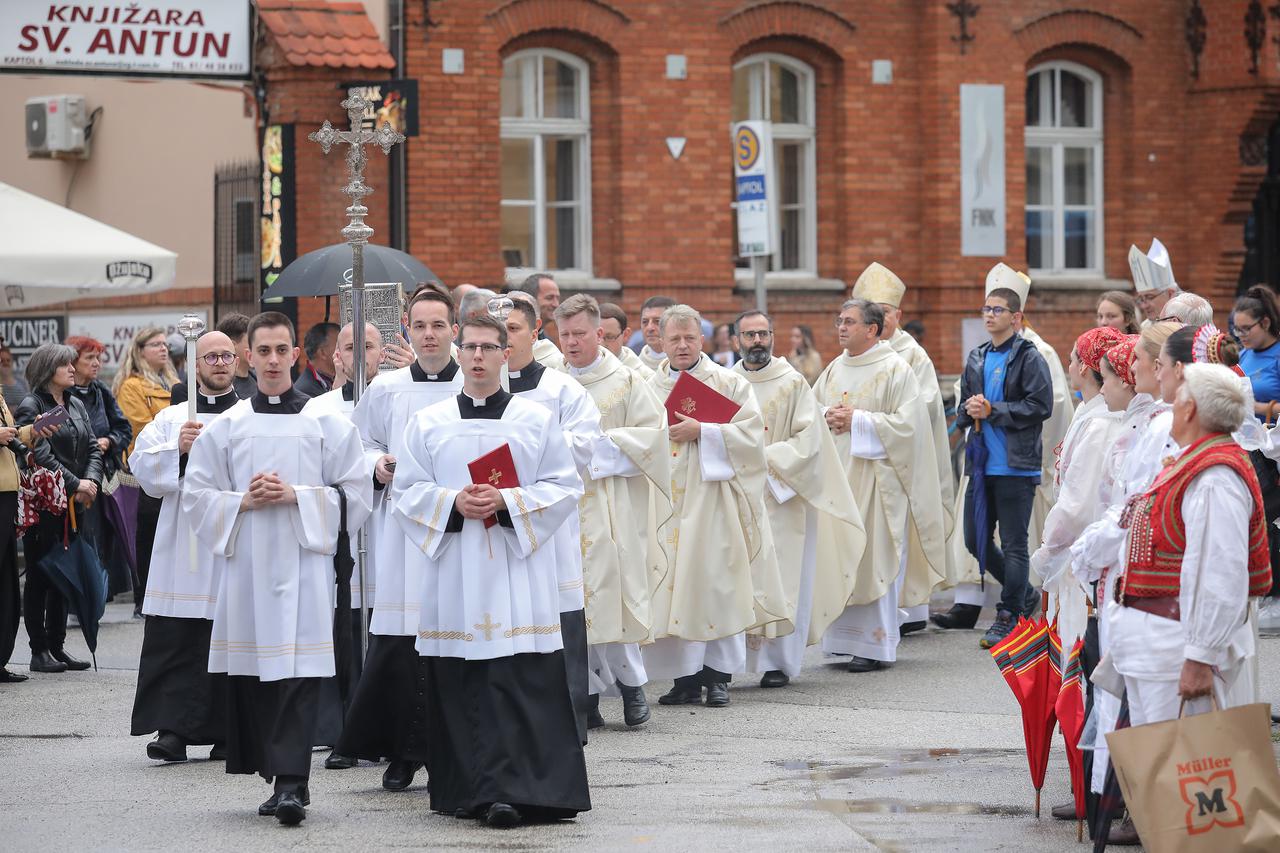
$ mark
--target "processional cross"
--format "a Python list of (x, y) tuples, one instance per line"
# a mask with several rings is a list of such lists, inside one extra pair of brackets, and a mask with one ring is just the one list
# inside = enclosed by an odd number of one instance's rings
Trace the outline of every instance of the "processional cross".
[[(353, 402), (358, 403), (366, 385), (363, 249), (375, 231), (364, 221), (369, 211), (361, 200), (374, 191), (363, 181), (363, 171), (368, 161), (364, 149), (365, 144), (375, 143), (388, 155), (392, 147), (406, 138), (386, 123), (371, 131), (363, 129), (364, 116), (373, 105), (363, 94), (359, 87), (350, 87), (341, 106), (347, 110), (350, 130), (338, 131), (326, 119), (319, 130), (308, 135), (309, 140), (319, 143), (324, 154), (328, 154), (334, 145), (345, 144), (350, 146), (347, 153), (347, 182), (340, 190), (352, 200), (346, 211), (349, 221), (341, 232), (350, 246), (352, 255), (352, 323), (354, 355), (353, 376)], [(357, 531), (357, 570), (361, 590), (366, 589), (365, 576), (366, 536), (363, 526)], [(361, 659), (366, 651), (369, 617), (367, 596), (361, 596)]]

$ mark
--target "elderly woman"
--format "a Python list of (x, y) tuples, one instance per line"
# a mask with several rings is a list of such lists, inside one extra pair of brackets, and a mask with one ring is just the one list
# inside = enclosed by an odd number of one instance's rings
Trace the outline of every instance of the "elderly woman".
[[(164, 330), (158, 327), (147, 327), (137, 333), (115, 377), (113, 388), (117, 400), (132, 428), (133, 437), (125, 454), (126, 458), (132, 451), (135, 439), (158, 413), (171, 404), (171, 388), (179, 379), (169, 359), (169, 351)], [(135, 539), (137, 576), (134, 580), (135, 618), (142, 618), (141, 611), (161, 501), (139, 492)]]
[[(97, 443), (103, 455), (103, 483), (109, 481), (122, 467), (122, 453), (132, 440), (132, 427), (117, 404), (108, 386), (98, 378), (104, 346), (94, 338), (83, 336), (71, 336), (64, 342), (76, 350), (75, 384), (70, 391), (84, 404), (93, 425)], [(129, 567), (117, 550), (114, 530), (103, 515), (103, 501), (97, 501), (86, 513), (100, 559), (109, 574), (108, 597), (130, 589)]]
[(1182, 381), (1172, 411), (1171, 435), (1181, 448), (1179, 456), (1162, 471), (1128, 520), (1129, 540), (1123, 574), (1105, 610), (1115, 667), (1124, 679), (1134, 726), (1178, 718), (1182, 700), (1191, 712), (1207, 710), (1210, 703), (1198, 700), (1213, 693), (1223, 708), (1229, 703), (1229, 689), (1255, 651), (1251, 628), (1246, 619), (1250, 598), (1265, 595), (1272, 585), (1261, 493), (1247, 453), (1230, 437), (1247, 415), (1247, 397), (1235, 373), (1223, 365), (1191, 364), (1182, 366)]
[[(70, 390), (74, 384), (76, 350), (63, 344), (43, 344), (33, 352), (26, 366), (26, 378), (31, 391), (18, 406), (14, 416), (19, 424), (33, 424), (39, 416), (59, 406), (66, 408), (69, 418), (48, 440), (37, 443), (33, 448), (38, 464), (62, 475), (68, 496), (80, 508), (89, 508), (97, 497), (102, 474), (102, 453), (96, 441), (90, 416), (82, 403)], [(24, 600), (24, 618), (32, 652), (31, 671), (50, 673), (87, 669), (89, 664), (72, 657), (64, 651), (67, 612), (65, 600), (38, 565), (45, 555), (63, 539), (65, 514), (53, 515), (42, 511), (39, 520), (25, 535), (25, 555), (28, 568)]]

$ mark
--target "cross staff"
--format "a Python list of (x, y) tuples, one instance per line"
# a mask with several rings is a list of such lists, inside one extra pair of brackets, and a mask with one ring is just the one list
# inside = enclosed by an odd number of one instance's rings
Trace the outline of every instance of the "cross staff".
[[(363, 129), (364, 115), (374, 105), (363, 95), (360, 87), (350, 87), (341, 106), (347, 111), (350, 130), (338, 131), (326, 119), (318, 131), (309, 134), (308, 139), (319, 144), (324, 154), (328, 154), (334, 145), (345, 144), (349, 146), (346, 157), (347, 167), (347, 182), (340, 190), (352, 200), (346, 211), (350, 221), (341, 231), (352, 251), (352, 315), (354, 356), (353, 373), (353, 402), (358, 404), (366, 383), (363, 249), (375, 231), (363, 220), (369, 212), (361, 200), (374, 191), (363, 181), (363, 171), (368, 161), (364, 149), (365, 144), (376, 144), (388, 155), (393, 146), (404, 141), (405, 137), (386, 123), (371, 131)], [(365, 655), (368, 631), (368, 602), (364, 593), (366, 587), (365, 576), (366, 539), (363, 526), (357, 532), (357, 562), (361, 592), (361, 660)]]

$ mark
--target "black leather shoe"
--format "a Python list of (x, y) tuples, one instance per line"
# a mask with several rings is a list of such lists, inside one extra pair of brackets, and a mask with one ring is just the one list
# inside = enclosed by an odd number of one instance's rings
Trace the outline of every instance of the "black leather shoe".
[[(279, 793), (274, 793), (258, 807), (258, 814), (261, 816), (272, 816), (276, 814), (280, 795)], [(303, 786), (300, 792), (299, 797), (303, 806), (310, 806), (309, 786)]]
[(1076, 808), (1074, 800), (1057, 806), (1055, 806), (1051, 809), (1051, 814), (1053, 818), (1057, 820), (1070, 821), (1076, 820)]
[(171, 732), (160, 732), (157, 738), (147, 745), (147, 754), (150, 759), (169, 762), (187, 761), (186, 745), (182, 738)]
[(31, 672), (50, 673), (61, 673), (67, 671), (67, 665), (61, 661), (57, 660), (47, 651), (34, 652), (33, 650), (30, 667)]
[(53, 649), (49, 652), (53, 658), (65, 664), (67, 669), (73, 671), (84, 671), (90, 669), (90, 663), (85, 661), (78, 660), (66, 653), (64, 649)]
[(417, 770), (421, 765), (419, 761), (391, 760), (384, 772), (382, 779), (383, 788), (390, 791), (402, 791), (408, 788), (412, 783)]
[(275, 816), (280, 824), (290, 826), (300, 824), (306, 817), (306, 813), (302, 799), (294, 791), (286, 791), (279, 794), (275, 811)]
[(702, 687), (698, 685), (685, 686), (678, 683), (667, 693), (662, 695), (658, 701), (660, 705), (700, 704), (702, 700)]
[(853, 673), (864, 673), (871, 672), (884, 668), (884, 663), (880, 661), (868, 658), (853, 655), (847, 667), (847, 671)]
[(340, 754), (335, 751), (331, 751), (330, 755), (325, 760), (324, 765), (325, 769), (350, 769), (357, 766), (358, 759)]
[(1138, 846), (1142, 843), (1132, 819), (1127, 816), (1123, 821), (1110, 827), (1107, 836), (1107, 844), (1118, 846)]
[(208, 757), (210, 761), (225, 761), (227, 757), (227, 749), (225, 743), (215, 743), (211, 748)]
[(642, 687), (630, 687), (619, 682), (618, 686), (622, 694), (624, 715), (624, 721), (627, 726), (632, 727), (641, 725), (650, 719), (650, 711), (644, 691)]
[(522, 816), (515, 808), (508, 804), (495, 802), (489, 808), (485, 816), (485, 821), (488, 827), (505, 829), (517, 826), (522, 822)]
[(900, 636), (905, 636), (909, 634), (924, 630), (927, 626), (927, 622), (923, 620), (918, 621), (914, 621), (901, 624), (900, 629)]
[(710, 682), (707, 687), (706, 707), (726, 707), (730, 702), (728, 684), (724, 682)]
[(939, 627), (945, 629), (972, 629), (976, 626), (981, 610), (981, 606), (966, 604), (955, 604), (950, 610), (944, 613), (931, 614), (930, 620)]
[(19, 673), (12, 672), (4, 668), (0, 668), (0, 683), (19, 683), (28, 680), (29, 676)]
[(586, 717), (588, 730), (600, 728), (605, 725), (605, 721), (599, 710), (599, 694), (591, 694), (589, 697)]
[(780, 688), (789, 685), (790, 678), (783, 671), (774, 671), (767, 671), (762, 677), (760, 683), (760, 687), (765, 688)]

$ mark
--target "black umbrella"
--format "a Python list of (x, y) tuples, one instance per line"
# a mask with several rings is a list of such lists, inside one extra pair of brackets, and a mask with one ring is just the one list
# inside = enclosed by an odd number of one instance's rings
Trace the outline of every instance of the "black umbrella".
[[(77, 615), (86, 644), (93, 658), (96, 671), (96, 650), (100, 620), (105, 610), (107, 586), (107, 576), (93, 548), (83, 535), (67, 531), (61, 547), (55, 545), (38, 564), (38, 569), (45, 572), (52, 584), (66, 599), (72, 611)], [(74, 502), (68, 501), (68, 510), (73, 528), (75, 524)]]
[[(339, 294), (339, 284), (352, 282), (351, 247), (344, 242), (312, 251), (296, 259), (284, 269), (276, 280), (263, 294), (262, 299), (283, 297), (326, 296)], [(387, 247), (370, 244), (363, 248), (365, 282), (396, 282), (414, 284), (419, 282), (440, 280), (425, 265), (407, 253)]]

